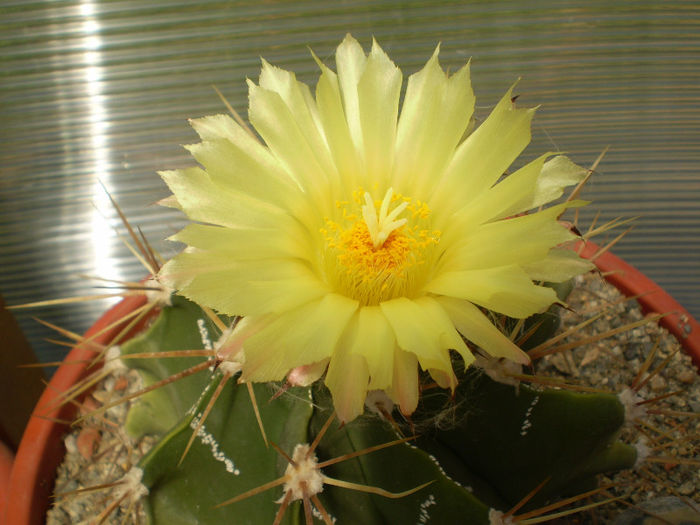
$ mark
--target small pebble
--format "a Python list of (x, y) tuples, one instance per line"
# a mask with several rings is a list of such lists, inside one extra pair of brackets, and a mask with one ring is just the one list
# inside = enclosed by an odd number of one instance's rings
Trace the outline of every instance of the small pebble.
[(661, 392), (667, 388), (667, 382), (664, 378), (657, 374), (651, 379), (650, 383), (650, 387), (652, 391), (657, 392)]
[(678, 373), (677, 377), (679, 381), (685, 384), (691, 384), (695, 379), (697, 375), (693, 370), (689, 369), (685, 369)]
[(686, 481), (688, 482), (683, 483), (677, 490), (679, 494), (686, 496), (690, 495), (694, 492), (695, 488), (692, 482), (690, 481)]

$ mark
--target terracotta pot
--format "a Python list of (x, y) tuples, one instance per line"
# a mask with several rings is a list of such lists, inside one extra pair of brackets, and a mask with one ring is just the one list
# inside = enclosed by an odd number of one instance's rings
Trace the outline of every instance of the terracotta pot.
[[(635, 296), (644, 313), (654, 313), (667, 314), (658, 322), (677, 338), (683, 348), (691, 357), (696, 367), (700, 370), (700, 323), (685, 309), (657, 284), (631, 265), (609, 252), (605, 252), (594, 260), (595, 264), (603, 274), (606, 280), (628, 297)], [(587, 241), (581, 253), (583, 257), (591, 258), (601, 248), (593, 243)]]
[[(65, 391), (90, 373), (87, 362), (95, 356), (95, 351), (83, 346), (76, 346), (67, 356), (63, 365), (57, 370), (40, 398), (24, 433), (14, 461), (10, 477), (4, 518), (0, 522), (9, 525), (39, 525), (45, 523), (45, 515), (50, 503), (57, 468), (60, 464), (65, 453), (63, 437), (69, 430), (69, 425), (59, 421), (72, 421), (76, 412), (76, 406), (70, 403), (57, 408), (49, 409), (58, 401), (60, 393)], [(85, 334), (87, 338), (99, 332), (145, 303), (145, 296), (135, 296), (124, 299), (105, 313)], [(124, 325), (116, 325), (94, 339), (96, 343), (106, 344), (116, 336)]]
[(11, 472), (14, 460), (14, 454), (4, 442), (0, 441), (0, 516), (2, 516), (4, 511), (9, 491)]
[[(53, 377), (37, 405), (32, 418), (25, 432), (13, 466), (4, 523), (15, 525), (38, 525), (44, 522), (54, 484), (55, 472), (65, 453), (62, 437), (68, 429), (68, 425), (48, 420), (46, 416), (67, 421), (71, 421), (75, 414), (75, 406), (69, 405), (46, 413), (42, 408), (56, 401), (59, 392), (64, 391), (87, 374), (86, 365), (75, 365), (63, 364)], [(606, 253), (594, 260), (606, 279), (627, 295), (638, 295), (643, 310), (648, 312), (671, 313), (662, 319), (661, 324), (676, 336), (686, 350), (692, 357), (696, 365), (700, 365), (700, 324), (684, 309), (657, 285), (634, 268), (610, 253)], [(144, 303), (144, 299), (139, 297), (125, 299), (110, 310), (87, 332), (86, 336), (93, 334)], [(95, 353), (83, 347), (77, 347), (65, 358), (68, 362), (89, 359)], [(592, 243), (586, 243), (582, 256), (590, 257), (598, 251), (599, 247)], [(95, 339), (104, 344), (118, 333), (117, 327)]]

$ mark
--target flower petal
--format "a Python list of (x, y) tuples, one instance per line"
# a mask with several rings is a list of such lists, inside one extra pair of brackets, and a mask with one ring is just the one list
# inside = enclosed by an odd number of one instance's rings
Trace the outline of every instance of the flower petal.
[(396, 168), (392, 185), (404, 193), (409, 190), (402, 188), (409, 183), (416, 195), (430, 195), (432, 188), (451, 158), (469, 123), (472, 115), (475, 100), (470, 82), (469, 63), (449, 78), (441, 68), (438, 61), (439, 46), (424, 68), (409, 77), (397, 130), (396, 149)]
[(594, 269), (595, 265), (591, 262), (578, 256), (573, 250), (567, 249), (552, 249), (544, 259), (533, 263), (523, 265), (524, 270), (528, 273), (531, 279), (539, 281), (558, 283), (563, 282), (572, 278), (577, 275), (586, 273)]
[(233, 143), (227, 139), (221, 138), (185, 146), (195, 159), (205, 168), (213, 183), (231, 188), (256, 198), (270, 202), (282, 208), (293, 209), (301, 194), (299, 187), (290, 179), (282, 167), (269, 153), (256, 155), (256, 150), (260, 145), (252, 146), (255, 141), (246, 136), (247, 146), (239, 142)]
[(464, 337), (478, 346), (494, 357), (503, 357), (524, 364), (529, 364), (530, 360), (528, 355), (524, 352), (499, 330), (494, 325), (477, 307), (465, 300), (447, 297), (439, 297), (435, 300), (443, 307), (458, 330)]
[(260, 87), (279, 94), (291, 113), (292, 117), (315, 156), (323, 171), (333, 182), (337, 184), (337, 174), (336, 167), (332, 159), (320, 121), (316, 104), (307, 85), (296, 80), (294, 73), (282, 69), (271, 65), (263, 59), (259, 83)]
[(468, 349), (450, 321), (445, 312), (435, 300), (429, 297), (422, 297), (413, 301), (403, 297), (380, 303), (380, 307), (393, 329), (399, 347), (416, 355), (423, 370), (434, 369), (442, 371), (450, 375), (450, 383), (453, 388), (456, 384), (449, 354), (450, 349), (456, 350), (463, 354), (469, 354)]
[[(220, 256), (230, 259), (242, 260), (290, 257), (304, 259), (310, 255), (309, 241), (297, 222), (287, 221), (280, 223), (278, 228), (272, 229), (237, 229), (191, 223), (167, 240), (181, 242), (191, 247), (206, 251), (215, 252)], [(241, 246), (245, 246), (245, 250), (241, 250)]]
[(379, 46), (375, 40), (363, 71), (357, 86), (364, 152), (365, 170), (362, 183), (366, 189), (378, 184), (380, 193), (384, 192), (393, 166), (397, 119), (402, 78), (401, 72)]
[(228, 315), (258, 315), (271, 312), (280, 312), (293, 308), (324, 295), (328, 291), (315, 274), (303, 262), (292, 259), (271, 259), (252, 261), (239, 261), (226, 257), (226, 253), (206, 252), (189, 249), (166, 263), (159, 274), (159, 279), (173, 287), (182, 295), (200, 304), (204, 304)]
[(588, 174), (588, 170), (575, 164), (565, 156), (558, 155), (544, 163), (539, 176), (535, 182), (533, 191), (511, 209), (510, 213), (515, 214), (536, 208), (553, 201), (562, 196), (565, 187), (575, 185), (583, 181)]
[(512, 86), (484, 122), (459, 146), (451, 163), (448, 167), (444, 177), (439, 182), (437, 188), (429, 203), (432, 209), (442, 209), (447, 212), (458, 209), (475, 199), (495, 183), (523, 150), (530, 141), (530, 125), (535, 109), (516, 109), (511, 99), (514, 86)]
[[(532, 263), (545, 258), (551, 248), (574, 239), (575, 235), (557, 221), (557, 217), (567, 208), (582, 205), (577, 200), (554, 206), (539, 212), (482, 225), (472, 232), (467, 231), (461, 236), (462, 240), (453, 243), (446, 252), (440, 267), (440, 271), (473, 270), (515, 264)], [(472, 228), (468, 224), (465, 228)]]
[(330, 292), (321, 298), (294, 309), (282, 313), (243, 343), (245, 362), (243, 366), (242, 378), (246, 381), (272, 381), (281, 380), (292, 368), (317, 362), (332, 356), (337, 344), (358, 306), (358, 302)]
[(398, 404), (402, 414), (408, 415), (414, 412), (417, 407), (419, 396), (417, 361), (416, 355), (410, 352), (406, 352), (396, 347), (394, 351), (394, 368), (393, 379), (391, 388), (387, 393), (394, 403)]
[[(352, 343), (346, 342), (340, 343), (333, 354), (325, 380), (333, 398), (333, 404), (340, 420), (344, 422), (349, 421), (362, 414), (369, 383), (369, 371), (367, 361), (362, 355), (352, 352)], [(346, 334), (349, 340), (356, 339), (358, 330), (358, 315), (357, 312), (350, 322)], [(393, 355), (393, 346), (387, 350)]]
[(249, 110), (250, 120), (280, 163), (301, 187), (309, 199), (317, 205), (321, 218), (330, 212), (333, 200), (329, 192), (331, 183), (336, 174), (325, 171), (311, 144), (309, 144), (292, 111), (278, 93), (258, 86), (249, 81)]
[(426, 286), (426, 291), (441, 295), (463, 299), (470, 301), (491, 310), (516, 318), (524, 318), (544, 310), (557, 300), (556, 293), (550, 288), (534, 285), (526, 272), (517, 265), (473, 270), (446, 272), (440, 275)]
[(361, 46), (351, 35), (347, 34), (345, 38), (336, 51), (336, 63), (338, 78), (343, 99), (343, 103), (352, 140), (358, 152), (363, 152), (364, 148), (359, 100), (357, 86), (366, 64), (367, 58)]
[(348, 122), (345, 111), (337, 75), (317, 59), (322, 72), (316, 87), (316, 98), (320, 120), (326, 135), (329, 147), (339, 174), (342, 191), (349, 195), (360, 186), (359, 175), (364, 169), (363, 163), (358, 153), (359, 149), (353, 143)]
[(275, 224), (290, 218), (284, 210), (268, 202), (256, 199), (247, 194), (235, 190), (227, 186), (214, 183), (206, 172), (199, 168), (189, 168), (181, 170), (163, 171), (159, 173), (177, 199), (177, 202), (190, 219), (234, 228), (239, 227), (271, 227)]

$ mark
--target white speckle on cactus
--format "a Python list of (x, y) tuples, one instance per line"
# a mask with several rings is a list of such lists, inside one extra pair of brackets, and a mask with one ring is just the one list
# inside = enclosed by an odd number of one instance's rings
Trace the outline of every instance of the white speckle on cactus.
[(215, 460), (223, 463), (227, 472), (231, 473), (237, 476), (240, 472), (235, 466), (234, 462), (230, 459), (221, 451), (218, 443), (211, 433), (207, 432), (204, 423), (200, 427), (201, 414), (197, 414), (190, 422), (189, 426), (194, 430), (199, 426), (197, 434), (203, 445), (210, 447), (212, 456)]
[(107, 351), (104, 359), (103, 370), (110, 374), (120, 374), (126, 372), (128, 369), (121, 359), (121, 348), (117, 345), (112, 345)]
[(436, 499), (433, 494), (430, 494), (427, 499), (420, 504), (419, 511), (418, 521), (416, 522), (418, 525), (427, 524), (430, 520), (430, 515), (428, 509), (432, 506), (437, 504)]
[(495, 509), (490, 509), (488, 517), (489, 517), (489, 525), (513, 525), (514, 522), (511, 516), (505, 516), (503, 512)]
[(142, 484), (143, 471), (141, 468), (134, 466), (123, 476), (114, 490), (114, 495), (117, 500), (127, 497), (130, 503), (138, 502), (141, 498), (149, 493), (148, 488)]
[(638, 395), (636, 391), (626, 387), (617, 396), (619, 400), (625, 408), (625, 423), (630, 424), (636, 420), (646, 416), (647, 412), (646, 405), (638, 404), (644, 400)]
[(529, 418), (532, 412), (532, 411), (539, 401), (540, 397), (536, 396), (532, 401), (525, 414), (525, 418), (522, 425), (520, 430), (520, 434), (522, 437), (526, 436), (528, 432), (532, 425)]
[[(311, 508), (313, 516), (320, 520), (323, 520), (323, 516), (320, 511), (313, 506)], [(331, 523), (335, 524), (337, 522), (337, 518), (331, 515), (329, 515), (329, 516)]]
[(199, 330), (200, 336), (204, 349), (210, 350), (214, 348), (204, 319), (201, 318), (197, 320), (197, 325)]
[[(311, 497), (323, 491), (323, 477), (321, 473), (316, 455), (310, 449), (308, 444), (304, 443), (295, 445), (292, 457), (292, 461), (288, 465), (285, 472), (286, 481), (283, 487), (285, 496), (291, 492), (291, 501), (298, 500)], [(285, 497), (283, 497), (276, 503), (282, 503)]]
[[(470, 492), (472, 492), (472, 487), (464, 486), (459, 482), (450, 477), (444, 470), (436, 458), (432, 454), (426, 454), (439, 470), (440, 474), (450, 481)], [(415, 450), (418, 450), (425, 453), (422, 449), (408, 442), (404, 444)]]

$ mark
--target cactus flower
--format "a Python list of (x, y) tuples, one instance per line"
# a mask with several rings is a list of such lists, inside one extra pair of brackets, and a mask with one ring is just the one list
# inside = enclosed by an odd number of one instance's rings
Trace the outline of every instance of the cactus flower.
[(535, 110), (514, 107), (511, 88), (473, 133), (470, 128), (475, 100), (470, 82), (469, 63), (450, 76), (438, 65), (438, 48), (424, 67), (409, 77), (402, 106), (400, 100), (402, 73), (375, 41), (368, 55), (350, 35), (336, 48), (336, 72), (317, 60), (321, 72), (314, 94), (291, 73), (263, 62), (258, 84), (249, 81), (249, 119), (260, 138), (228, 116), (216, 115), (191, 121), (202, 142), (186, 147), (201, 166), (160, 173), (174, 195), (166, 201), (194, 221), (172, 238), (188, 247), (164, 266), (158, 278), (191, 300), (225, 314), (244, 316), (232, 332), (226, 348), (241, 348), (243, 381), (280, 381), (295, 369), (310, 381), (324, 376), (340, 420), (348, 421), (362, 413), (367, 391), (382, 390), (408, 415), (418, 406), (420, 366), (444, 389), (457, 386), (449, 351), (456, 351), (468, 366), (475, 360), (465, 340), (491, 355), (527, 364), (528, 357), (492, 324), (485, 310), (520, 318), (545, 310), (557, 299), (552, 289), (537, 284), (540, 280), (561, 281), (588, 268), (573, 253), (557, 247), (575, 237), (556, 220), (573, 202), (544, 206), (562, 195), (564, 187), (579, 182), (586, 172), (562, 156), (543, 155), (505, 177), (504, 173), (530, 141), (530, 123)]

